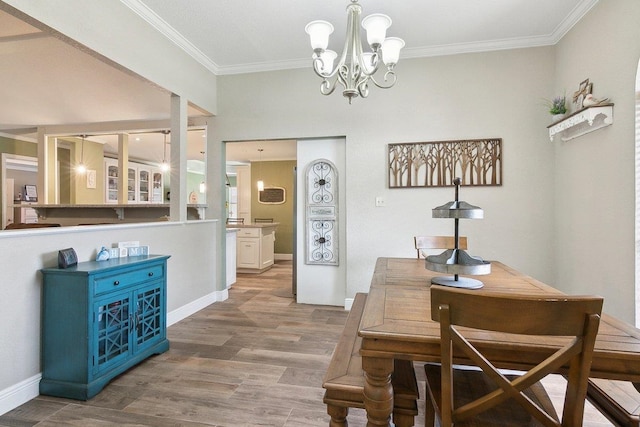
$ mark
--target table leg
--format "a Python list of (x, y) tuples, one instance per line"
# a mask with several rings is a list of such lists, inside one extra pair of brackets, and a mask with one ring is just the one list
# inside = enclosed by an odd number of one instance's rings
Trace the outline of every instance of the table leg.
[(387, 358), (375, 358), (362, 356), (362, 363), (365, 377), (364, 394), (364, 402), (368, 420), (367, 427), (389, 426), (393, 407), (393, 390), (391, 382), (391, 376), (393, 372), (393, 359)]

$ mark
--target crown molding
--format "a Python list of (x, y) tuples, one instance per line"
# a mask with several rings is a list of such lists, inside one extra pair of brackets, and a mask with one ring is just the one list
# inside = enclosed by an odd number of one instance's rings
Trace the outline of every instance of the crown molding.
[(600, 1), (598, 0), (582, 0), (558, 26), (550, 36), (554, 44), (558, 43), (592, 8)]
[[(440, 56), (537, 47), (555, 45), (597, 4), (599, 0), (582, 0), (556, 28), (552, 33), (544, 36), (506, 39), (413, 48), (404, 48), (400, 57), (405, 59)], [(166, 22), (139, 0), (119, 0), (207, 69), (216, 75), (228, 75), (285, 70), (311, 67), (311, 61), (306, 59), (240, 64), (228, 66), (219, 66), (209, 58)]]
[(220, 67), (159, 16), (145, 5), (138, 0), (119, 0), (125, 5), (181, 49), (214, 74), (218, 75)]

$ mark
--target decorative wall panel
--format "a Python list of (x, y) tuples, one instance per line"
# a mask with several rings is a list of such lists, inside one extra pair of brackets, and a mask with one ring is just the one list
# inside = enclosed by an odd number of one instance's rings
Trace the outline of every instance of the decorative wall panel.
[(338, 248), (338, 224), (337, 220), (338, 208), (338, 180), (337, 171), (334, 164), (324, 159), (320, 159), (311, 163), (306, 170), (306, 189), (305, 204), (306, 224), (305, 231), (306, 249), (305, 260), (306, 264), (339, 265)]
[(389, 188), (434, 187), (451, 186), (455, 177), (462, 178), (461, 186), (502, 186), (502, 138), (491, 138), (485, 139), (388, 144), (388, 151), (389, 161), (388, 165)]

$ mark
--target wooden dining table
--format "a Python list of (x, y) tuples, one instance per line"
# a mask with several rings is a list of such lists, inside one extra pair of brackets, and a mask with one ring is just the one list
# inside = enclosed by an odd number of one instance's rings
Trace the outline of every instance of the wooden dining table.
[[(444, 275), (425, 269), (425, 259), (379, 258), (376, 263), (371, 285), (359, 328), (359, 334), (362, 338), (361, 355), (366, 381), (364, 391), (364, 398), (369, 427), (378, 426), (388, 426), (393, 405), (393, 392), (390, 381), (395, 358), (429, 362), (440, 362), (440, 335), (439, 324), (431, 319), (430, 300), (431, 278)], [(640, 330), (610, 315), (602, 314), (593, 357), (591, 376), (640, 382)], [(527, 369), (543, 360), (566, 342), (566, 338), (528, 337), (519, 340), (505, 334), (485, 333), (474, 342), (494, 364), (505, 369)], [(491, 274), (473, 277), (483, 282), (484, 287), (477, 291), (483, 293), (503, 293), (563, 296), (562, 292), (499, 262), (491, 261)], [(465, 363), (464, 358), (458, 358), (455, 363)]]

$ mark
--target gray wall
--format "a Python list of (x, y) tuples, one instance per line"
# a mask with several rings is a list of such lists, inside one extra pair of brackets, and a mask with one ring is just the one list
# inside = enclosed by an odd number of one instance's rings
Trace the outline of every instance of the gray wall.
[(554, 142), (554, 212), (554, 243), (556, 247), (556, 285), (567, 292), (576, 293), (588, 292), (605, 296), (605, 310), (618, 317), (630, 322), (637, 318), (634, 271), (636, 261), (634, 232), (635, 216), (635, 176), (634, 133), (636, 128), (635, 107), (637, 96), (635, 85), (640, 51), (640, 2), (633, 0), (606, 0), (598, 3), (594, 8), (556, 47), (555, 94), (565, 90), (569, 96), (577, 89), (579, 83), (588, 77), (593, 84), (593, 95), (599, 98), (609, 97), (614, 103), (614, 125), (568, 142)]
[[(411, 142), (493, 137), (503, 137), (504, 161), (504, 185), (500, 187), (462, 188), (460, 197), (485, 209), (485, 220), (461, 221), (461, 231), (470, 238), (470, 252), (488, 259), (498, 259), (541, 280), (554, 283), (553, 222), (553, 147), (548, 141), (547, 127), (549, 116), (540, 99), (552, 96), (555, 60), (553, 47), (547, 47), (401, 61), (397, 69), (399, 81), (395, 88), (385, 91), (373, 87), (369, 99), (356, 99), (352, 106), (338, 93), (326, 98), (319, 93), (319, 81), (310, 69), (265, 73), (258, 79), (253, 75), (222, 76), (218, 80), (219, 105), (224, 106), (224, 113), (213, 119), (215, 136), (219, 140), (247, 140), (277, 138), (318, 138), (336, 136), (345, 136), (346, 166), (344, 175), (346, 224), (342, 229), (346, 236), (346, 245), (340, 249), (346, 256), (346, 298), (368, 289), (376, 258), (383, 256), (414, 256), (413, 235), (453, 233), (453, 221), (431, 218), (431, 209), (454, 198), (453, 189), (387, 189), (387, 143)], [(375, 196), (385, 197), (387, 207), (375, 207)]]
[(57, 250), (69, 247), (74, 247), (80, 261), (94, 260), (97, 247), (109, 246), (120, 241), (138, 240), (142, 244), (148, 244), (152, 253), (172, 255), (168, 261), (167, 284), (168, 324), (173, 323), (215, 301), (226, 299), (228, 293), (216, 289), (217, 268), (215, 264), (218, 221), (191, 221), (186, 223), (168, 222), (137, 225), (118, 225), (67, 227), (33, 230), (3, 231), (0, 235), (0, 247), (4, 256), (0, 258), (0, 270), (2, 274), (2, 285), (0, 289), (0, 301), (4, 302), (0, 315), (0, 365), (11, 369), (0, 369), (0, 413), (5, 412), (31, 398), (37, 396), (41, 369), (40, 362), (40, 324), (42, 277), (38, 269), (57, 266)]
[[(634, 149), (635, 79), (640, 51), (640, 2), (633, 0), (600, 1), (557, 46), (406, 60), (397, 66), (398, 84), (387, 92), (373, 87), (368, 100), (356, 99), (351, 107), (339, 93), (326, 98), (319, 94), (319, 81), (310, 69), (268, 73), (219, 77), (218, 84), (219, 103), (225, 112), (215, 119), (217, 140), (346, 136), (347, 298), (367, 289), (377, 256), (413, 256), (412, 235), (453, 232), (449, 221), (431, 219), (430, 209), (453, 198), (452, 189), (388, 189), (386, 181), (386, 144), (396, 142), (411, 142), (490, 137), (503, 137), (504, 186), (461, 190), (461, 198), (485, 209), (484, 220), (461, 221), (461, 232), (469, 237), (470, 253), (489, 259), (496, 259), (569, 293), (595, 293), (605, 296), (605, 311), (631, 323), (635, 314), (634, 264)], [(551, 120), (542, 101), (565, 91), (570, 96), (584, 78), (591, 78), (596, 96), (609, 97), (615, 102), (614, 125), (567, 143), (549, 141), (547, 127)], [(386, 198), (386, 208), (374, 207), (375, 196)]]

